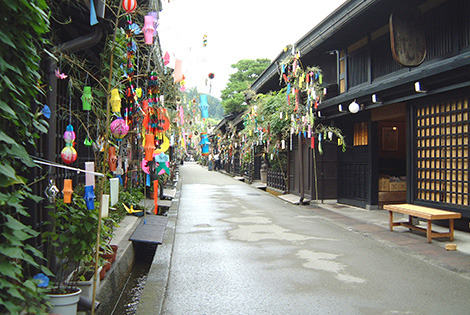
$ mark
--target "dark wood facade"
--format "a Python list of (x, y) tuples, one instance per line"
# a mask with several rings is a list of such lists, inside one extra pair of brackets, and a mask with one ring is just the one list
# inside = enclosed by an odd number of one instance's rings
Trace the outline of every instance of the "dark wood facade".
[[(345, 3), (296, 43), (296, 47), (301, 53), (303, 65), (318, 65), (324, 73), (324, 83), (328, 92), (320, 107), (322, 124), (332, 124), (340, 128), (346, 137), (347, 151), (343, 152), (335, 146), (317, 160), (318, 190), (320, 199), (335, 199), (342, 203), (373, 209), (386, 202), (405, 202), (458, 211), (466, 218), (470, 217), (468, 157), (470, 149), (468, 141), (470, 84), (468, 75), (470, 66), (470, 2), (462, 0), (443, 1), (425, 0), (406, 1), (382, 0), (368, 1), (350, 0)], [(412, 67), (402, 65), (394, 59), (390, 33), (390, 19), (400, 6), (415, 6), (420, 16), (425, 54), (424, 61)], [(251, 87), (259, 93), (280, 89), (275, 63), (286, 57), (286, 53), (282, 53)], [(314, 198), (312, 155), (311, 149), (306, 148), (308, 159), (302, 176), (298, 171), (290, 173), (290, 193), (301, 194), (297, 186), (302, 177)], [(402, 192), (392, 191), (385, 194), (379, 190), (379, 178), (382, 174), (402, 179)], [(290, 154), (290, 169), (297, 169), (299, 150), (295, 140), (293, 150)], [(357, 115), (347, 112), (348, 105), (354, 101), (362, 105)], [(418, 33), (416, 27), (401, 31), (403, 36), (411, 38)], [(346, 111), (337, 110), (340, 104)]]

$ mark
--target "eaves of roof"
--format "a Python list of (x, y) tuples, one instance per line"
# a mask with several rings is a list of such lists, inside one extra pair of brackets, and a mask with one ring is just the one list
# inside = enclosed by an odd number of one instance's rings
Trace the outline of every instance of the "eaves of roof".
[[(367, 10), (371, 5), (383, 0), (349, 0), (335, 10), (303, 37), (295, 43), (295, 50), (300, 52), (301, 56), (307, 54), (313, 50), (320, 44), (324, 42), (334, 34), (340, 30), (343, 26)], [(252, 90), (258, 93), (262, 86), (275, 75), (278, 75), (278, 63), (289, 55), (291, 51), (284, 52), (283, 50), (271, 63), (259, 77), (251, 86)]]

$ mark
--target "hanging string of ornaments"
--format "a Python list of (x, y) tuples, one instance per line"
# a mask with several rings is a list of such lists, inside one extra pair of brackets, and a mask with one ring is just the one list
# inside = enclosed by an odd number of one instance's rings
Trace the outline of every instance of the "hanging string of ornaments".
[[(323, 87), (323, 76), (320, 68), (313, 66), (308, 67), (304, 70), (301, 63), (300, 52), (295, 52), (293, 46), (292, 52), (287, 58), (280, 63), (280, 80), (286, 84), (287, 103), (291, 106), (291, 93), (294, 98), (294, 113), (291, 114), (290, 142), (292, 151), (292, 138), (294, 134), (303, 134), (304, 138), (311, 138), (311, 149), (315, 148), (315, 139), (318, 139), (318, 150), (322, 155), (322, 141), (326, 140), (331, 141), (335, 135), (338, 140), (338, 146), (342, 146), (344, 152), (346, 148), (344, 141), (344, 137), (339, 128), (332, 126), (326, 126), (322, 124), (315, 124), (316, 117), (321, 117), (319, 107), (326, 91)], [(301, 92), (306, 92), (307, 96), (307, 101), (304, 107), (300, 104), (300, 99)], [(281, 111), (280, 119), (284, 118)], [(288, 119), (287, 112), (284, 119)]]

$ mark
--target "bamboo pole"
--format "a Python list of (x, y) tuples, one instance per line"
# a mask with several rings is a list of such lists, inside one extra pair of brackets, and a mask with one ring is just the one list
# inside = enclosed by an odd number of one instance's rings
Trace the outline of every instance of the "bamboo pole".
[[(99, 257), (101, 225), (103, 205), (102, 198), (103, 200), (103, 189), (106, 181), (106, 177), (102, 177), (100, 183), (100, 209), (98, 219), (97, 239), (96, 243), (95, 256), (95, 267), (93, 281), (92, 307), (91, 311), (91, 315), (95, 315), (96, 288), (97, 278), (97, 273), (99, 266)], [(121, 10), (120, 4), (118, 7), (118, 11), (116, 15), (114, 34), (113, 41), (113, 45), (111, 50), (110, 63), (109, 78), (107, 90), (107, 96), (106, 119), (106, 126), (109, 126), (110, 114), (110, 96), (111, 84), (113, 72), (114, 50), (115, 49), (118, 26)], [(108, 143), (107, 139), (109, 139), (109, 128), (106, 129), (105, 144), (104, 157), (105, 157), (103, 162), (106, 161)]]

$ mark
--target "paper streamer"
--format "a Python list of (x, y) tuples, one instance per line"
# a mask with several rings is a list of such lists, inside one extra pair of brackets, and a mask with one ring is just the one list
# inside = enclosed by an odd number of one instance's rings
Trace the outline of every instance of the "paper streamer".
[(104, 218), (108, 217), (109, 213), (109, 202), (110, 196), (106, 194), (104, 194), (102, 195), (101, 204), (101, 217)]
[(117, 178), (111, 178), (110, 181), (110, 205), (113, 206), (117, 204), (119, 196), (119, 179)]
[(94, 162), (85, 162), (85, 171), (88, 171), (85, 174), (85, 186), (93, 186), (94, 189), (95, 187), (95, 177), (93, 173), (87, 173), (89, 172), (94, 172)]

